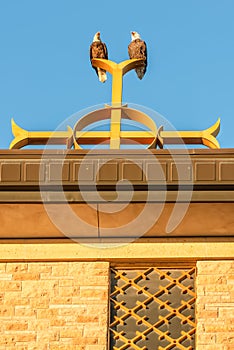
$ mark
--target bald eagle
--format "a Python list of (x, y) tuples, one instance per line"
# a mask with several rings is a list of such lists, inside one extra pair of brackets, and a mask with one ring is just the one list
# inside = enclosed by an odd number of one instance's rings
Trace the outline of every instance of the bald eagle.
[(131, 42), (128, 46), (128, 52), (130, 59), (145, 59), (145, 61), (143, 65), (135, 69), (136, 72), (139, 79), (142, 79), (146, 71), (147, 65), (147, 49), (146, 44), (141, 38), (139, 34), (139, 33), (132, 31), (131, 34)]
[[(92, 44), (90, 46), (90, 60), (92, 65), (92, 59), (96, 58), (107, 59), (108, 59), (108, 54), (106, 44), (102, 42), (100, 36), (100, 32), (97, 32), (94, 36)], [(97, 68), (93, 66), (99, 78), (99, 81), (103, 83), (107, 80), (107, 78), (106, 71), (102, 69), (97, 67)]]

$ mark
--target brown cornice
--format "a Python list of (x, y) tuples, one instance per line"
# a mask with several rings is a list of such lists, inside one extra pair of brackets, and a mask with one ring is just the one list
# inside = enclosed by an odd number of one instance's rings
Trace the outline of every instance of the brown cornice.
[[(234, 201), (234, 149), (198, 149), (145, 150), (67, 150), (26, 150), (0, 150), (0, 202), (41, 202), (40, 191), (51, 192), (51, 200), (56, 202), (56, 193), (64, 191), (67, 200), (71, 202), (83, 202), (80, 190), (85, 191), (90, 201), (98, 202), (95, 193), (101, 194), (105, 200), (112, 200), (115, 196), (116, 186), (118, 182), (118, 190), (123, 192), (122, 201), (126, 200), (123, 194), (128, 192), (130, 183), (133, 188), (133, 202), (146, 201), (149, 190), (153, 193), (166, 192), (166, 201), (173, 202), (177, 197), (178, 190), (192, 192), (191, 201), (197, 202), (210, 201)], [(122, 180), (128, 180), (127, 184)]]
[[(43, 240), (78, 236), (79, 240), (113, 240), (113, 234), (109, 228), (118, 233), (118, 228), (134, 221), (143, 210), (146, 204), (148, 208), (143, 220), (137, 226), (136, 233), (133, 229), (126, 233), (133, 240), (142, 235), (146, 238), (198, 237), (234, 238), (233, 212), (234, 208), (234, 149), (222, 149), (218, 150), (202, 149), (178, 150), (156, 150), (152, 151), (136, 150), (100, 150), (96, 151), (62, 150), (50, 150), (45, 153), (41, 150), (0, 150), (0, 239), (36, 239)], [(58, 204), (54, 206), (55, 212), (63, 223), (69, 222), (69, 218), (63, 210), (63, 201), (69, 207), (71, 212), (81, 219), (73, 231), (71, 236), (67, 235), (48, 216), (48, 208), (53, 210), (53, 202)], [(167, 223), (173, 212), (175, 204), (178, 210), (184, 211), (184, 216), (177, 227), (171, 232), (167, 232)], [(117, 212), (105, 213), (105, 204), (110, 208), (112, 204), (118, 208)], [(140, 227), (156, 216), (155, 221), (149, 228)], [(90, 224), (92, 228), (89, 233), (86, 226), (82, 227), (81, 222)], [(129, 190), (132, 190), (132, 196), (129, 200)], [(157, 214), (162, 210), (161, 215), (157, 220)], [(184, 210), (184, 202), (188, 204)], [(119, 198), (116, 193), (116, 184), (118, 192)]]

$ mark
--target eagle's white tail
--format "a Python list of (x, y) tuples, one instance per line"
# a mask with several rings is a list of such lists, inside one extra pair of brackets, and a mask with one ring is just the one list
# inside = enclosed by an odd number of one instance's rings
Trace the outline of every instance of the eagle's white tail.
[(99, 81), (103, 83), (107, 80), (106, 70), (105, 72), (103, 69), (97, 68), (98, 72)]

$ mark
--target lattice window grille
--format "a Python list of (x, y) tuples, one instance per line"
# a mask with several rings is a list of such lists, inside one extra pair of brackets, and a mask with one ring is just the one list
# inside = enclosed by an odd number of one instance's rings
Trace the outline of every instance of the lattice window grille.
[(178, 268), (170, 269), (151, 267), (146, 269), (111, 269), (110, 319), (110, 350), (117, 350), (191, 350), (195, 349), (195, 333), (196, 329), (195, 314), (195, 303), (196, 297), (194, 288), (195, 268), (182, 269)]

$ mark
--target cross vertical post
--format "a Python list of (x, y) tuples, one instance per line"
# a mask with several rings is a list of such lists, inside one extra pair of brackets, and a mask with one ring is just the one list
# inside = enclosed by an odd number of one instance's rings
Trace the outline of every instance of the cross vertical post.
[(110, 149), (119, 149), (120, 147), (120, 143), (121, 121), (121, 116), (122, 96), (123, 74), (122, 70), (117, 64), (114, 70), (113, 69), (112, 78), (112, 105), (111, 116), (110, 137)]
[(92, 66), (97, 67), (104, 69), (109, 72), (112, 76), (112, 95), (111, 108), (112, 106), (111, 115), (111, 120), (110, 143), (110, 149), (119, 149), (120, 147), (121, 120), (122, 94), (123, 78), (124, 74), (140, 65), (144, 63), (145, 59), (132, 59), (124, 61), (118, 64), (112, 61), (104, 59), (92, 59)]

